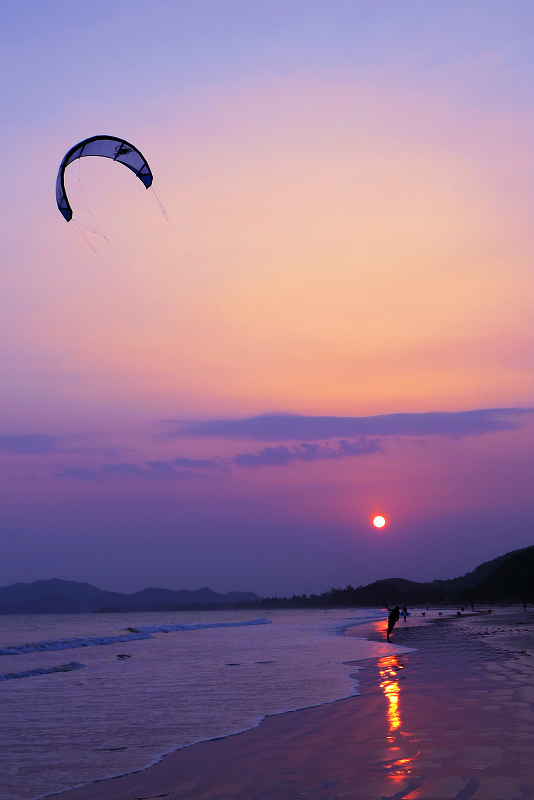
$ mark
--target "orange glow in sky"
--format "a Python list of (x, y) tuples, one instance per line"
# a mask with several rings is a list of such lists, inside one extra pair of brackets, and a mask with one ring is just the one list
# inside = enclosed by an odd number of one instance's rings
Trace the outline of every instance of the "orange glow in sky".
[[(0, 561), (0, 586), (54, 576), (130, 593), (148, 586), (254, 591), (262, 596), (311, 594), (397, 576), (418, 581), (452, 578), (515, 548), (528, 546), (534, 507), (533, 252), (532, 47), (525, 3), (474, 3), (485, 23), (458, 3), (426, 3), (414, 18), (410, 3), (188, 3), (95, 3), (89, 19), (12, 9), (8, 55), (19, 67), (6, 89), (0, 128), (11, 153), (3, 170), (0, 317), (0, 471), (3, 520), (11, 533)], [(61, 159), (73, 144), (98, 133), (127, 137), (146, 156), (155, 180), (148, 192), (131, 171), (105, 158), (83, 158), (69, 165), (64, 180), (74, 216), (67, 224), (54, 201), (54, 181)], [(71, 80), (58, 82), (58, 39), (69, 42)], [(95, 56), (87, 41), (100, 42), (104, 25), (113, 44)]]

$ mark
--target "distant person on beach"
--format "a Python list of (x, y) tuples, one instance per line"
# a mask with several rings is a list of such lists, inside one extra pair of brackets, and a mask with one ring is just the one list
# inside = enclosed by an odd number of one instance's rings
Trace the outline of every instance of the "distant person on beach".
[(408, 610), (406, 606), (404, 604), (402, 610), (402, 614), (403, 616), (405, 622), (408, 614)]
[(399, 619), (400, 615), (400, 609), (398, 605), (391, 609), (386, 603), (386, 606), (389, 612), (388, 620), (387, 635), (387, 641), (390, 642), (390, 635), (396, 623)]

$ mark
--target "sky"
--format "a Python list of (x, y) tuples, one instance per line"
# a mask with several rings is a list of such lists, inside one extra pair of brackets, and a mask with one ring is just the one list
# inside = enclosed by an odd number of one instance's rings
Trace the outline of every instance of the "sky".
[[(530, 0), (256, 0), (0, 1), (1, 138), (4, 157), (0, 180), (0, 460), (1, 534), (0, 585), (57, 577), (130, 593), (149, 586), (254, 591), (261, 595), (315, 593), (390, 577), (421, 581), (456, 577), (505, 552), (533, 544), (534, 496), (533, 64), (534, 8)], [(138, 147), (151, 166), (155, 183), (147, 191), (133, 173), (108, 159), (84, 158), (70, 164), (64, 177), (74, 219), (67, 224), (54, 203), (55, 176), (64, 154), (77, 142), (100, 133), (123, 138)], [(370, 522), (378, 513), (388, 521), (379, 531)]]

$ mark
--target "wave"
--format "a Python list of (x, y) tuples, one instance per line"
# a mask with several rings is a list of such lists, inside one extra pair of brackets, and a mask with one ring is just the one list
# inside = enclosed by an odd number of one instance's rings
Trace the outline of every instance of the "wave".
[(0, 674), (0, 682), (13, 679), (17, 679), (39, 675), (73, 671), (84, 668), (86, 665), (76, 662), (71, 662), (69, 663), (48, 668), (38, 668), (17, 673), (10, 673)]
[(67, 639), (40, 641), (26, 644), (9, 646), (0, 648), (0, 656), (15, 655), (43, 651), (53, 651), (85, 647), (99, 645), (106, 645), (137, 640), (154, 638), (147, 632), (136, 632), (138, 631), (127, 634), (121, 634), (112, 636), (100, 637), (83, 637)]
[(272, 621), (266, 618), (261, 619), (233, 622), (183, 624), (183, 623), (147, 626), (140, 626), (126, 629), (133, 632), (148, 633), (154, 633), (161, 632), (165, 633), (179, 631), (186, 631), (213, 628), (238, 627), (255, 625), (272, 624)]
[(41, 641), (25, 644), (0, 647), (0, 656), (8, 656), (43, 651), (54, 651), (93, 646), (106, 645), (154, 638), (151, 634), (160, 632), (164, 633), (176, 631), (185, 631), (209, 628), (236, 627), (266, 624), (271, 624), (271, 620), (263, 618), (261, 619), (237, 622), (216, 623), (179, 624), (144, 626), (127, 628), (128, 633), (101, 637), (97, 636)]
[(342, 635), (350, 628), (355, 628), (382, 621), (387, 618), (387, 612), (381, 609), (374, 611), (370, 611), (364, 615), (356, 617), (339, 618), (336, 622), (334, 627), (337, 632)]

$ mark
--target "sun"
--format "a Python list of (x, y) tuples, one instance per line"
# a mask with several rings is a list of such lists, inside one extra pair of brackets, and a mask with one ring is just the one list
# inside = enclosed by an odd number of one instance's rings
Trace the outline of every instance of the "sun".
[(378, 515), (373, 518), (373, 525), (377, 528), (381, 528), (385, 526), (386, 522), (386, 520), (384, 516)]

